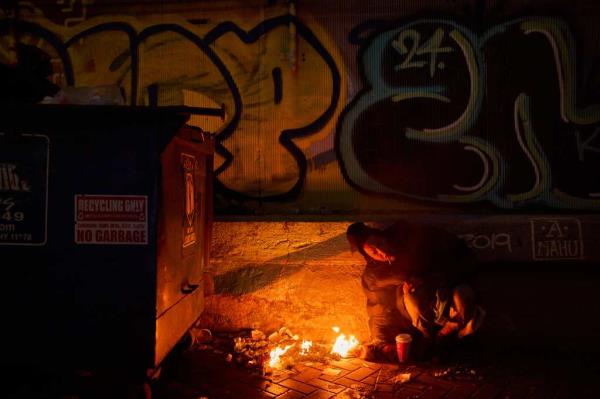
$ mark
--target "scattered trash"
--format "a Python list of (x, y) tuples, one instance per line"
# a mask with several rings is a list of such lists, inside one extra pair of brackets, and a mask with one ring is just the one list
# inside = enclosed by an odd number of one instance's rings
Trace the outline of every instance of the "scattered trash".
[(357, 392), (353, 390), (346, 390), (337, 395), (337, 398), (344, 399), (364, 399), (361, 393)]
[(280, 338), (279, 332), (277, 331), (276, 331), (269, 335), (268, 340), (271, 342), (275, 342), (279, 340)]
[(72, 104), (95, 105), (124, 105), (124, 100), (121, 90), (118, 86), (110, 85), (102, 85), (104, 86), (86, 87), (65, 87), (56, 93), (53, 97), (47, 96), (40, 102), (43, 104)]
[(335, 398), (346, 399), (376, 399), (377, 397), (376, 393), (372, 389), (363, 387), (354, 388), (350, 388), (338, 394)]
[(394, 377), (393, 382), (395, 384), (402, 384), (410, 381), (411, 377), (411, 373), (401, 373), (399, 374), (398, 374)]
[[(236, 331), (213, 333), (209, 330), (195, 326), (190, 330), (193, 340), (193, 350), (210, 350), (214, 353), (222, 355), (228, 363), (254, 371), (263, 376), (267, 374), (272, 375), (279, 370), (291, 370), (297, 363), (308, 364), (319, 364), (328, 365), (331, 361), (340, 361), (341, 357), (338, 353), (331, 353), (331, 342), (315, 342), (302, 339), (286, 327), (282, 327), (272, 333), (268, 334), (256, 328), (252, 328)], [(343, 371), (336, 368), (330, 368), (325, 374), (336, 376)]]
[(433, 375), (435, 377), (443, 377), (447, 376), (450, 372), (450, 368), (443, 370), (434, 372)]
[(448, 367), (444, 369), (438, 370), (432, 373), (433, 376), (439, 378), (444, 378), (452, 380), (458, 380), (456, 379), (465, 380), (474, 380), (477, 376), (479, 381), (484, 378), (480, 376), (478, 377), (478, 370), (459, 365), (455, 365), (457, 366)]
[(209, 329), (203, 328), (202, 329), (198, 328), (191, 328), (189, 331), (190, 335), (192, 339), (192, 345), (196, 346), (208, 343), (212, 341), (212, 333)]

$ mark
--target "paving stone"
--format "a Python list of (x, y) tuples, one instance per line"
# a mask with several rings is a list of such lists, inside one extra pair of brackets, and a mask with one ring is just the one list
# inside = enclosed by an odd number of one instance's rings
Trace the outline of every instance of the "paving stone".
[[(202, 393), (198, 392), (191, 397), (199, 397), (204, 395), (210, 397), (226, 397), (231, 396), (232, 392), (230, 387), (218, 386), (208, 386)], [(190, 397), (189, 395), (181, 395), (180, 397)]]
[(360, 361), (358, 364), (362, 367), (366, 367), (370, 368), (374, 370), (378, 370), (382, 368), (385, 365), (381, 363), (379, 363), (369, 362), (364, 360), (360, 360)]
[(262, 389), (266, 391), (275, 395), (280, 395), (288, 391), (288, 388), (285, 387), (275, 383), (270, 383), (272, 384), (265, 384), (265, 385)]
[(422, 391), (424, 391), (430, 388), (430, 386), (422, 383), (417, 380), (416, 380), (411, 377), (411, 379), (407, 382), (403, 383), (399, 383), (398, 385), (410, 388), (410, 389), (414, 389)]
[(511, 382), (504, 390), (500, 396), (503, 397), (513, 399), (523, 399), (527, 398), (532, 387), (525, 385), (521, 383), (517, 384)]
[(460, 382), (462, 383), (455, 383), (453, 388), (447, 393), (446, 399), (462, 399), (470, 397), (478, 388), (477, 384), (471, 383), (466, 383)]
[(327, 399), (331, 398), (336, 394), (327, 391), (321, 390), (320, 389), (316, 391), (305, 397), (308, 399), (308, 398), (313, 399)]
[(317, 378), (307, 382), (309, 384), (325, 390), (330, 391), (334, 393), (338, 393), (347, 388), (343, 386), (329, 381), (328, 381)]
[[(276, 397), (276, 399), (300, 399), (305, 397), (305, 395), (301, 393), (294, 391), (290, 390), (290, 391)], [(240, 399), (242, 398), (237, 398)]]
[(354, 371), (362, 366), (346, 359), (342, 359), (338, 361), (334, 361), (330, 362), (330, 366), (350, 371)]
[(403, 387), (394, 392), (394, 399), (410, 399), (419, 398), (423, 391), (411, 389), (407, 387)]
[(231, 377), (248, 384), (257, 387), (264, 389), (263, 387), (268, 384), (272, 384), (271, 380), (265, 377), (260, 376), (253, 374), (240, 373), (238, 374), (231, 374)]
[(310, 362), (310, 364), (308, 363), (306, 363), (307, 366), (315, 368), (322, 370), (331, 366), (327, 363), (315, 362)]
[(419, 397), (419, 399), (439, 399), (444, 398), (448, 390), (436, 387), (430, 387), (430, 388), (424, 391)]
[(475, 393), (472, 397), (474, 399), (490, 399), (497, 398), (502, 390), (502, 387), (491, 383), (487, 383), (482, 386)]
[(394, 385), (392, 384), (382, 383), (384, 384), (378, 384), (376, 385), (378, 386), (374, 387), (376, 392), (393, 392), (394, 390)]
[(373, 385), (376, 383), (376, 374), (378, 373), (374, 373), (374, 375), (372, 375), (362, 380), (361, 382), (368, 384)]
[(371, 385), (367, 384), (354, 380), (344, 377), (341, 378), (336, 380), (335, 379), (335, 383), (342, 385), (346, 387), (354, 389), (361, 388), (368, 389), (372, 387)]
[(280, 382), (278, 383), (283, 386), (305, 394), (307, 394), (311, 393), (317, 389), (315, 386), (309, 385), (302, 382), (291, 379), (287, 379)]
[(437, 378), (430, 375), (426, 373), (422, 373), (415, 378), (415, 380), (420, 382), (426, 385), (432, 386), (444, 389), (447, 391), (451, 389), (456, 385), (451, 382), (446, 380), (442, 378)]
[(401, 374), (410, 374), (410, 381), (416, 381), (418, 376), (422, 374), (423, 371), (421, 369), (414, 367), (402, 367), (395, 369), (382, 369), (381, 377), (379, 377), (385, 381), (383, 382), (393, 382), (394, 379)]
[(214, 397), (232, 398), (241, 397), (250, 399), (251, 398), (271, 398), (275, 396), (267, 392), (259, 390), (255, 388), (248, 385), (238, 383), (234, 383), (230, 382), (228, 386), (222, 388), (221, 392), (213, 392), (209, 397), (213, 396)]
[(306, 369), (310, 367), (304, 363), (298, 363), (293, 366), (293, 370), (298, 373), (300, 373)]
[(320, 374), (322, 375), (318, 378), (328, 381), (334, 381), (342, 377), (343, 377), (349, 373), (350, 373), (350, 371), (341, 369), (337, 369), (341, 371), (338, 374), (334, 375)]
[(376, 399), (394, 399), (394, 393), (392, 392), (377, 392), (375, 396)]
[(338, 399), (361, 399), (361, 395), (359, 391), (352, 389), (348, 388), (346, 389), (340, 393), (335, 395), (333, 398)]
[[(512, 399), (559, 399), (600, 398), (600, 389), (595, 372), (589, 368), (573, 369), (571, 365), (557, 366), (535, 363), (524, 363), (518, 367), (511, 357), (508, 362), (492, 358), (493, 363), (479, 366), (474, 377), (468, 373), (456, 375), (452, 379), (434, 377), (432, 373), (437, 367), (429, 364), (386, 364), (367, 362), (360, 359), (344, 359), (331, 363), (306, 362), (295, 368), (295, 372), (286, 371), (265, 377), (225, 362), (223, 354), (216, 355), (194, 350), (163, 369), (161, 377), (156, 383), (153, 396), (157, 399), (194, 399), (205, 396), (211, 399), (272, 399), (275, 395), (279, 399), (322, 398), (357, 399), (375, 389), (373, 399), (405, 399), (409, 398), (430, 399), (504, 399), (508, 397)], [(400, 373), (411, 373), (411, 380), (402, 384), (393, 384), (393, 378)], [(341, 370), (335, 376), (329, 376), (322, 373), (328, 368)], [(308, 393), (300, 391), (303, 386)]]
[(368, 367), (373, 369), (377, 369), (381, 368), (382, 364), (380, 363), (371, 362), (358, 358), (352, 358), (348, 359), (344, 359), (347, 361), (360, 367)]
[(322, 373), (322, 370), (317, 369), (308, 367), (305, 369), (300, 373), (291, 377), (293, 379), (302, 382), (306, 382), (319, 377)]
[[(384, 382), (394, 383), (394, 380), (398, 374), (402, 374), (396, 369), (387, 369), (383, 368), (377, 373), (379, 374), (373, 374), (379, 377), (379, 382)], [(415, 377), (413, 373), (409, 373), (411, 374), (411, 379)]]
[(361, 367), (344, 376), (347, 378), (349, 378), (357, 381), (361, 381), (367, 377), (377, 372), (375, 370), (365, 367)]
[(283, 372), (278, 372), (277, 374), (273, 373), (269, 377), (270, 380), (277, 383), (278, 382), (287, 379), (296, 374), (296, 373), (289, 371), (281, 371)]

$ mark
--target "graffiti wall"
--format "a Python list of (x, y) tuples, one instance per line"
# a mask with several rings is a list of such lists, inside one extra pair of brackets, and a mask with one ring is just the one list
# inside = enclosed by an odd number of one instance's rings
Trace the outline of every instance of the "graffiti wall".
[[(372, 1), (314, 0), (278, 1), (168, 1), (49, 0), (13, 2), (3, 8), (0, 23), (0, 63), (15, 67), (29, 52), (44, 54), (51, 65), (43, 78), (60, 88), (110, 86), (121, 88), (125, 105), (180, 105), (225, 109), (225, 118), (194, 115), (189, 122), (216, 135), (216, 212), (222, 214), (366, 214), (440, 210), (465, 212), (591, 210), (600, 208), (600, 46), (597, 40), (600, 4), (573, 1), (567, 8), (558, 1)], [(506, 248), (507, 236), (499, 236), (490, 241)]]

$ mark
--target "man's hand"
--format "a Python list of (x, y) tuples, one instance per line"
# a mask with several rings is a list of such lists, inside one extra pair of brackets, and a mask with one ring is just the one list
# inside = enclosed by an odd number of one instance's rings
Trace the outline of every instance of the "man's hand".
[(403, 291), (404, 294), (408, 294), (413, 293), (423, 284), (423, 280), (420, 278), (411, 278), (410, 281), (404, 282), (402, 287)]

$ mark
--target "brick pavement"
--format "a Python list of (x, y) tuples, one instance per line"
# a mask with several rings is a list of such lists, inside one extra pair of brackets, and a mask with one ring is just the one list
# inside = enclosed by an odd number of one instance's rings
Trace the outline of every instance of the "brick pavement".
[[(540, 354), (526, 354), (518, 348), (510, 350), (500, 347), (491, 353), (483, 351), (474, 359), (467, 357), (442, 366), (426, 363), (400, 365), (365, 362), (359, 359), (349, 359), (328, 363), (308, 362), (296, 363), (292, 369), (262, 376), (251, 370), (227, 361), (227, 353), (222, 351), (190, 349), (175, 352), (165, 361), (159, 378), (152, 385), (153, 399), (295, 399), (306, 398), (387, 399), (415, 398), (424, 399), (452, 399), (473, 398), (477, 399), (600, 398), (600, 365), (596, 360), (598, 356), (585, 352), (575, 352), (570, 356), (559, 356), (554, 348), (543, 350)], [(89, 377), (84, 380), (57, 379), (14, 369), (13, 377), (5, 378), (0, 398), (30, 399), (51, 398), (62, 399), (117, 399), (116, 392), (124, 393), (122, 382)]]
[[(444, 366), (435, 366), (427, 363), (403, 365), (371, 363), (358, 359), (345, 359), (327, 364), (319, 363), (297, 363), (293, 369), (262, 376), (227, 362), (224, 355), (206, 350), (188, 350), (164, 368), (163, 373), (153, 389), (155, 399), (219, 399), (270, 398), (285, 399), (308, 398), (383, 399), (417, 398), (422, 399), (448, 399), (471, 398), (483, 399), (500, 398), (567, 398), (600, 397), (600, 384), (590, 376), (581, 374), (582, 367), (566, 375), (565, 370), (571, 368), (569, 364), (557, 369), (544, 367), (544, 362), (531, 362), (527, 359), (515, 360), (514, 356), (498, 359), (489, 359), (476, 367), (469, 366), (468, 362), (459, 362)], [(407, 382), (400, 382), (398, 375), (411, 376)]]

